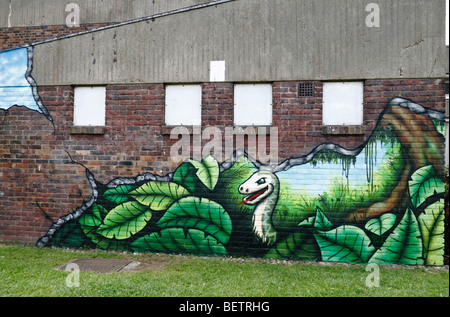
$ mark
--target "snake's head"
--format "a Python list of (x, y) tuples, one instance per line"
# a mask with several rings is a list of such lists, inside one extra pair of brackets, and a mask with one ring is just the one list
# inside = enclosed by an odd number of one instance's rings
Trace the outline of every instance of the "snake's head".
[(239, 187), (239, 194), (247, 195), (240, 204), (255, 205), (269, 196), (273, 193), (275, 186), (278, 186), (278, 180), (275, 175), (269, 172), (265, 171), (261, 171), (254, 174), (245, 182)]

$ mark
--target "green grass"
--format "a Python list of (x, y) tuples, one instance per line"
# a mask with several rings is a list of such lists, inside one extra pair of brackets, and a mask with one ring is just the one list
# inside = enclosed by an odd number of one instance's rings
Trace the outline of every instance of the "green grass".
[[(6, 244), (0, 244), (0, 296), (28, 297), (33, 296), (57, 297), (78, 296), (101, 297), (140, 297), (144, 296), (155, 297), (365, 297), (373, 296), (394, 297), (430, 297), (449, 296), (449, 269), (422, 268), (412, 268), (380, 266), (380, 287), (369, 288), (364, 284), (368, 275), (364, 265), (326, 265), (297, 262), (273, 261), (265, 261), (257, 259), (217, 258), (153, 254), (138, 254), (95, 251), (76, 251), (51, 248), (40, 248)], [(66, 279), (70, 272), (54, 269), (75, 259), (88, 257), (109, 258), (124, 258), (149, 263), (154, 263), (156, 268), (144, 271), (100, 274), (101, 273), (80, 272), (80, 288), (66, 286)]]

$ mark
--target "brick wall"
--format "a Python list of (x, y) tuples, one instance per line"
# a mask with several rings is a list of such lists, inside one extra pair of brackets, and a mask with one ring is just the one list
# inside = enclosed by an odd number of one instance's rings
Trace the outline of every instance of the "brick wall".
[[(163, 132), (165, 92), (163, 84), (137, 85), (108, 85), (106, 99), (106, 127), (103, 135), (79, 135), (70, 133), (73, 120), (73, 87), (68, 86), (54, 87), (39, 87), (39, 94), (54, 120), (54, 126), (42, 115), (24, 108), (13, 107), (7, 111), (0, 110), (0, 176), (1, 180), (0, 209), (0, 241), (16, 241), (32, 244), (46, 233), (53, 222), (77, 208), (91, 197), (91, 187), (86, 178), (85, 167), (91, 172), (99, 183), (105, 184), (119, 177), (134, 177), (147, 172), (162, 176), (175, 171), (178, 165), (171, 161), (169, 155), (171, 146), (178, 140), (171, 140), (168, 134)], [(298, 82), (273, 82), (273, 125), (279, 128), (279, 154), (281, 160), (305, 155), (322, 143), (334, 143), (346, 148), (353, 149), (365, 142), (372, 133), (387, 102), (394, 97), (406, 97), (428, 108), (440, 111), (445, 110), (444, 80), (426, 79), (422, 80), (369, 80), (365, 82), (364, 95), (364, 134), (327, 135), (322, 133), (322, 82), (315, 82), (315, 97), (298, 98)], [(222, 129), (233, 125), (233, 83), (203, 83), (202, 88), (202, 127), (217, 126)]]
[(409, 80), (367, 80), (364, 84), (364, 121), (365, 133), (361, 135), (346, 134), (329, 136), (322, 133), (322, 92), (323, 86), (321, 82), (315, 82), (315, 97), (298, 98), (298, 82), (278, 82), (273, 85), (274, 110), (273, 114), (274, 126), (284, 127), (280, 129), (280, 154), (281, 158), (304, 155), (311, 151), (318, 144), (326, 142), (333, 142), (347, 148), (355, 148), (365, 141), (373, 131), (380, 115), (388, 101), (395, 97), (402, 97), (410, 99), (426, 107), (445, 112), (445, 98), (443, 94), (445, 84), (444, 80), (434, 79)]
[[(64, 210), (69, 210), (83, 199), (83, 187), (85, 183), (82, 169), (71, 164), (60, 141), (53, 131), (52, 127), (48, 120), (40, 114), (20, 108), (12, 108), (8, 112), (0, 111), (2, 119), (0, 126), (0, 166), (1, 189), (0, 206), (0, 241), (17, 241), (27, 243), (35, 243), (37, 237), (47, 230), (50, 222), (46, 220), (40, 208), (44, 209), (55, 222)], [(60, 88), (54, 92), (63, 92)], [(61, 118), (56, 112), (56, 117)], [(50, 104), (48, 109), (52, 109)]]

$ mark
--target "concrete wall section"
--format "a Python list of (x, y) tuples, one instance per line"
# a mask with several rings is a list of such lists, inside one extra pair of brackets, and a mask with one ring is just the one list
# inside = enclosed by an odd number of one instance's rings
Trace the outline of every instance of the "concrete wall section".
[(80, 10), (80, 24), (103, 23), (120, 22), (143, 17), (203, 3), (209, 2), (211, 0), (154, 0), (150, 1), (146, 0), (134, 0), (130, 1), (118, 0), (75, 0), (71, 1), (61, 0), (0, 0), (0, 27), (48, 26), (49, 25), (65, 25), (65, 20), (67, 15), (65, 11), (67, 4), (74, 3), (78, 5)]
[(446, 66), (444, 38), (445, 2), (436, 0), (398, 1), (382, 0), (377, 2), (380, 9), (380, 27), (367, 27), (366, 3), (347, 0), (316, 1), (258, 0), (242, 0), (166, 16), (41, 44), (35, 47), (35, 66), (33, 74), (39, 85), (76, 85), (118, 83), (208, 82), (210, 77), (209, 69), (211, 61), (222, 60), (226, 62), (225, 80), (239, 82), (252, 81), (366, 79), (389, 78), (445, 78)]

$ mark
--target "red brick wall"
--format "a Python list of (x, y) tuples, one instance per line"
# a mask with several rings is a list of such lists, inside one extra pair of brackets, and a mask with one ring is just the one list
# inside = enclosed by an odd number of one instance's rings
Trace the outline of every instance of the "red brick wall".
[(207, 83), (202, 85), (202, 127), (212, 126), (227, 127), (233, 126), (234, 104), (233, 96), (234, 86), (232, 83)]
[(355, 148), (365, 141), (376, 126), (379, 116), (390, 99), (397, 97), (407, 98), (428, 108), (445, 112), (445, 98), (444, 94), (445, 84), (444, 80), (428, 79), (418, 80), (367, 80), (364, 84), (364, 124), (366, 131), (364, 135), (323, 135), (322, 130), (322, 97), (323, 86), (322, 82), (315, 82), (315, 97), (298, 98), (298, 82), (278, 82), (273, 84), (273, 103), (274, 107), (273, 114), (274, 126), (283, 127), (279, 129), (280, 153), (281, 158), (305, 155), (320, 143), (329, 142), (335, 143), (347, 148)]
[[(82, 164), (92, 172), (98, 181), (105, 183), (119, 177), (133, 177), (148, 172), (163, 175), (173, 171), (177, 164), (172, 163), (169, 156), (171, 145), (177, 141), (162, 133), (164, 122), (164, 85), (160, 84), (144, 85), (107, 85), (106, 129), (104, 135), (71, 135), (69, 131), (73, 120), (73, 88), (69, 86), (55, 87), (39, 87), (39, 93), (45, 106), (53, 117), (55, 127), (42, 115), (24, 108), (14, 107), (6, 111), (0, 109), (0, 241), (18, 241), (24, 243), (33, 243), (49, 229), (51, 222), (45, 218), (42, 209), (54, 221), (78, 207), (90, 198), (91, 192), (83, 167), (73, 163), (71, 159)], [(408, 98), (429, 108), (441, 111), (445, 109), (444, 80), (427, 79), (423, 80), (370, 80), (365, 82), (365, 107), (364, 122), (366, 129), (365, 135), (348, 135), (338, 136), (322, 134), (322, 82), (315, 82), (315, 98), (298, 98), (298, 82), (277, 82), (273, 84), (273, 123), (279, 130), (279, 149), (280, 159), (305, 155), (322, 142), (332, 142), (348, 148), (354, 148), (367, 140), (387, 102), (393, 97), (399, 96)], [(233, 83), (206, 83), (202, 85), (203, 102), (202, 126), (218, 126), (223, 129), (233, 124)]]
[[(51, 224), (43, 215), (41, 208), (55, 221), (63, 214), (90, 196), (86, 191), (86, 179), (80, 166), (71, 164), (68, 156), (58, 134), (53, 134), (53, 128), (49, 121), (43, 115), (22, 108), (14, 107), (7, 112), (0, 110), (1, 121), (0, 128), (0, 241), (17, 241), (25, 243), (35, 243), (37, 238), (48, 229)], [(65, 97), (57, 96), (61, 109), (65, 106), (62, 101)], [(52, 111), (56, 119), (63, 119), (62, 114)], [(64, 91), (58, 88), (51, 92), (56, 95)], [(49, 110), (55, 110), (53, 106), (47, 103)]]

